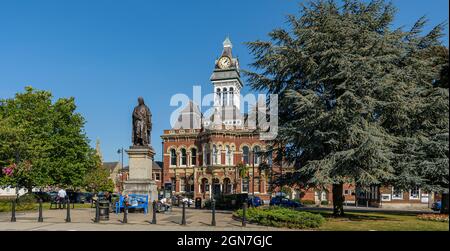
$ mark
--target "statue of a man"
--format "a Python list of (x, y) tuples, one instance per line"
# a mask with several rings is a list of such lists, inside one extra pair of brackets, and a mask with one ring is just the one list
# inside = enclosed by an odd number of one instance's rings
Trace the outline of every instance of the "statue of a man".
[(135, 107), (132, 115), (133, 127), (132, 138), (133, 146), (149, 146), (150, 142), (152, 125), (151, 120), (152, 115), (149, 108), (145, 105), (143, 97), (138, 97), (138, 106)]

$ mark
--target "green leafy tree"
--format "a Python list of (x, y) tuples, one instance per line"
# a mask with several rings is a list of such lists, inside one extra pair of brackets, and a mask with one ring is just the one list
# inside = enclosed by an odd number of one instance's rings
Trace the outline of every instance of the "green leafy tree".
[(11, 185), (25, 187), (30, 191), (32, 187), (50, 185), (75, 188), (83, 185), (85, 173), (95, 166), (95, 151), (89, 146), (87, 138), (83, 129), (85, 121), (81, 115), (75, 112), (76, 106), (73, 98), (61, 98), (53, 102), (51, 92), (35, 90), (31, 87), (26, 87), (25, 92), (16, 94), (14, 98), (0, 100), (0, 163), (2, 167), (13, 163), (17, 165), (17, 171), (11, 176), (0, 174), (0, 182), (4, 185)]
[(257, 71), (245, 72), (253, 89), (279, 95), (279, 132), (274, 148), (282, 141), (283, 148), (274, 149), (296, 168), (296, 172), (282, 177), (280, 184), (294, 184), (321, 189), (332, 185), (334, 215), (344, 215), (342, 190), (344, 183), (353, 183), (365, 190), (371, 186), (392, 184), (404, 188), (418, 186), (430, 191), (448, 191), (448, 128), (448, 80), (444, 79), (445, 65), (449, 65), (444, 53), (436, 53), (437, 48), (442, 48), (440, 40), (444, 25), (440, 24), (425, 35), (422, 31), (427, 19), (421, 17), (409, 32), (391, 28), (396, 11), (395, 7), (380, 0), (368, 2), (359, 0), (328, 1), (311, 1), (306, 5), (302, 5), (299, 16), (288, 15), (289, 29), (275, 29), (269, 35), (272, 41), (258, 41), (247, 43), (256, 60), (252, 65)]
[(112, 180), (111, 180), (109, 176), (109, 172), (107, 169), (103, 168), (99, 164), (97, 167), (89, 171), (86, 175), (85, 180), (85, 184), (88, 191), (95, 192), (99, 192), (104, 191), (113, 192), (114, 188), (114, 184)]

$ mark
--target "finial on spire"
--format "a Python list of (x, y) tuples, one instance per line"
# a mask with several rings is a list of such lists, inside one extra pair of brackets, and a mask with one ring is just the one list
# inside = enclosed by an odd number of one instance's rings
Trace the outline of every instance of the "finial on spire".
[(100, 147), (100, 140), (101, 139), (97, 138), (96, 143), (96, 153), (99, 157), (102, 162), (103, 162), (103, 158), (102, 153)]
[(230, 39), (229, 36), (227, 36), (223, 43), (223, 47), (225, 48), (227, 47), (232, 48), (232, 44)]

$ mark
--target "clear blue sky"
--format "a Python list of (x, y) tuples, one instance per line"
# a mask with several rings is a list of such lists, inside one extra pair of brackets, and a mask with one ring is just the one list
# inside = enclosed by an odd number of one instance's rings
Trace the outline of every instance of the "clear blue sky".
[[(201, 85), (204, 92), (212, 90), (209, 81), (215, 58), (221, 53), (222, 43), (226, 35), (230, 35), (234, 45), (234, 54), (239, 56), (242, 68), (247, 68), (252, 59), (242, 42), (268, 38), (266, 34), (274, 28), (285, 26), (285, 15), (296, 13), (298, 1), (283, 0), (173, 1), (93, 1), (81, 0), (76, 1), (42, 0), (38, 1), (0, 1), (0, 97), (11, 97), (28, 85), (41, 89), (49, 90), (57, 97), (75, 96), (79, 112), (87, 119), (86, 132), (94, 147), (96, 138), (100, 139), (105, 161), (118, 161), (120, 156), (115, 152), (121, 147), (127, 148), (130, 144), (131, 130), (131, 112), (139, 95), (143, 96), (153, 113), (153, 132), (152, 143), (157, 151), (156, 161), (161, 159), (161, 135), (164, 129), (170, 129), (170, 115), (176, 108), (169, 105), (171, 95), (178, 93), (192, 94), (192, 85)], [(428, 28), (439, 23), (448, 21), (448, 0), (393, 0), (399, 11), (395, 22), (396, 26), (410, 27), (419, 17), (425, 15), (431, 20)], [(448, 46), (448, 35), (443, 41)]]

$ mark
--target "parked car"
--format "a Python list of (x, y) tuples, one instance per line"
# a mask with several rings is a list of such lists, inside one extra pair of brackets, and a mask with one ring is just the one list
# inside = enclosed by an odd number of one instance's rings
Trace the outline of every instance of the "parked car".
[(247, 203), (248, 201), (248, 206), (259, 207), (257, 206), (262, 206), (264, 202), (263, 201), (260, 197), (251, 195), (249, 195), (248, 199)]
[(431, 209), (434, 211), (440, 211), (441, 209), (441, 205), (442, 205), (441, 201), (437, 201), (433, 203)]
[(50, 202), (52, 198), (49, 193), (45, 192), (33, 192), (33, 193), (37, 198), (42, 199), (43, 202)]
[(270, 206), (277, 206), (295, 208), (301, 207), (304, 206), (300, 203), (289, 199), (281, 196), (275, 196), (277, 197), (273, 197), (270, 201)]
[(68, 191), (67, 194), (69, 198), (69, 200), (73, 203), (78, 203), (82, 204), (86, 202), (86, 198), (85, 193), (80, 192)]
[(47, 192), (50, 197), (51, 202), (52, 201), (56, 200), (57, 196), (58, 196), (58, 192), (54, 191), (50, 191), (52, 192)]
[(85, 192), (84, 195), (86, 199), (85, 202), (90, 203), (92, 202), (93, 194), (89, 192)]

